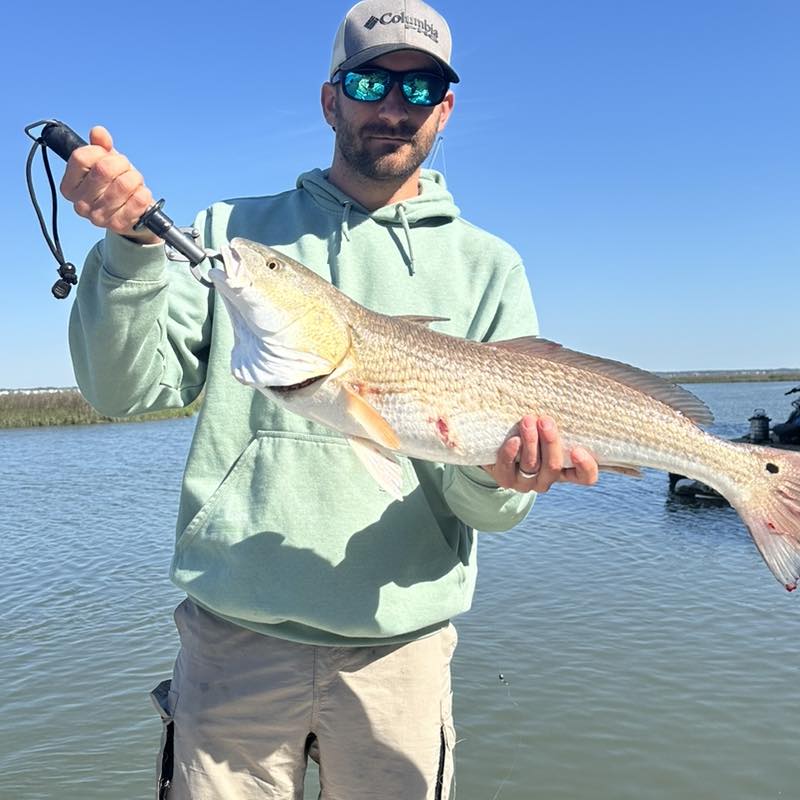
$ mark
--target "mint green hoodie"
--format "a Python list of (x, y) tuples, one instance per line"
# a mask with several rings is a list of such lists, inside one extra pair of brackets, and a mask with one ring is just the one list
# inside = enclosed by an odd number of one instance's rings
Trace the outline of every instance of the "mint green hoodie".
[[(200, 605), (246, 628), (295, 641), (333, 645), (404, 641), (431, 632), (470, 607), (476, 576), (475, 530), (509, 530), (527, 514), (533, 497), (499, 488), (480, 467), (461, 468), (403, 458), (405, 500), (396, 503), (373, 481), (340, 434), (291, 413), (234, 380), (229, 369), (233, 332), (224, 304), (191, 276), (185, 264), (168, 263), (162, 246), (143, 246), (110, 233), (88, 253), (70, 320), (70, 344), (78, 384), (89, 402), (105, 415), (122, 416), (188, 404), (206, 389), (184, 475), (171, 579)], [(360, 303), (378, 312), (449, 317), (434, 326), (445, 333), (485, 341), (535, 334), (538, 326), (521, 257), (507, 244), (462, 220), (440, 174), (423, 170), (420, 196), (369, 212), (330, 184), (321, 170), (301, 174), (296, 189), (275, 196), (238, 199), (215, 204), (195, 220), (207, 247), (216, 248), (235, 235), (267, 243), (318, 272)]]

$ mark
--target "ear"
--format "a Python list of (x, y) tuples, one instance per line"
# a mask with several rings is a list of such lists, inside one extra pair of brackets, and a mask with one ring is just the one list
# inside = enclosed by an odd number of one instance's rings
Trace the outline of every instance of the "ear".
[(440, 114), (437, 132), (442, 132), (444, 129), (454, 108), (455, 96), (452, 91), (448, 90), (447, 94), (439, 106)]
[(335, 130), (337, 103), (337, 87), (329, 82), (325, 82), (321, 88), (321, 106), (324, 117), (327, 123)]

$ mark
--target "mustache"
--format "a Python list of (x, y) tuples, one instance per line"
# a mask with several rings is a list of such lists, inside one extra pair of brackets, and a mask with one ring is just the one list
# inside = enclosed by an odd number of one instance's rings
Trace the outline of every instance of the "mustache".
[(412, 139), (417, 135), (419, 128), (415, 126), (407, 124), (401, 124), (393, 127), (372, 123), (364, 125), (361, 129), (362, 136), (373, 136)]

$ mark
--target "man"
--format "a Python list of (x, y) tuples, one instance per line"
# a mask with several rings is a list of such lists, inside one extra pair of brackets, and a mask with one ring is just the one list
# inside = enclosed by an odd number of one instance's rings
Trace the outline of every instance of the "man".
[[(188, 595), (175, 613), (182, 644), (172, 678), (153, 693), (167, 726), (159, 762), (162, 798), (300, 798), (308, 754), (319, 761), (323, 798), (447, 798), (452, 774), (453, 733), (449, 666), (456, 639), (450, 619), (470, 606), (476, 571), (473, 529), (506, 531), (524, 518), (536, 493), (559, 481), (594, 483), (598, 466), (584, 449), (569, 453), (573, 466), (567, 469), (553, 420), (525, 418), (500, 449), (494, 466), (463, 468), (404, 459), (404, 503), (392, 502), (357, 462), (342, 436), (281, 409), (230, 377), (231, 323), (221, 303), (181, 265), (169, 265), (157, 237), (131, 227), (153, 200), (140, 175), (114, 147), (107, 130), (94, 127), (89, 145), (73, 153), (61, 188), (78, 212), (109, 232), (87, 257), (71, 321), (71, 345), (78, 384), (95, 407), (116, 416), (190, 403), (204, 388), (205, 396), (184, 478), (171, 577)], [(322, 86), (322, 112), (336, 134), (332, 167), (301, 174), (296, 189), (282, 194), (216, 203), (195, 221), (209, 249), (235, 236), (263, 241), (314, 269), (359, 302), (382, 313), (445, 316), (442, 331), (485, 341), (536, 334), (536, 319), (523, 265), (511, 246), (463, 221), (439, 174), (419, 168), (454, 109), (450, 35), (445, 19), (420, 0), (364, 0), (349, 11), (336, 35), (329, 81)]]

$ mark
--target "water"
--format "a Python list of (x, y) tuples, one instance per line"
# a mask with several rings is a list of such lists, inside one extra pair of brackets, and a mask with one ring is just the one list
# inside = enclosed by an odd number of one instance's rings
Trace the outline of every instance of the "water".
[[(512, 533), (482, 535), (478, 589), (473, 610), (458, 620), (460, 643), (454, 662), (458, 800), (634, 800), (795, 798), (800, 780), (796, 746), (800, 734), (797, 644), (800, 598), (785, 593), (764, 565), (732, 509), (679, 504), (666, 499), (666, 475), (649, 471), (641, 481), (606, 475), (595, 488), (560, 486), (539, 499), (529, 519)], [(148, 424), (0, 431), (0, 564), (0, 800), (131, 800), (152, 797), (152, 770), (160, 724), (147, 699), (147, 691), (170, 672), (177, 646), (170, 613), (181, 597), (167, 579), (181, 471), (193, 429), (193, 419)], [(744, 433), (753, 408), (763, 405), (776, 422), (788, 415), (787, 383), (690, 386), (717, 414), (716, 432), (728, 436)], [(314, 774), (309, 776), (307, 799), (317, 795)]]

